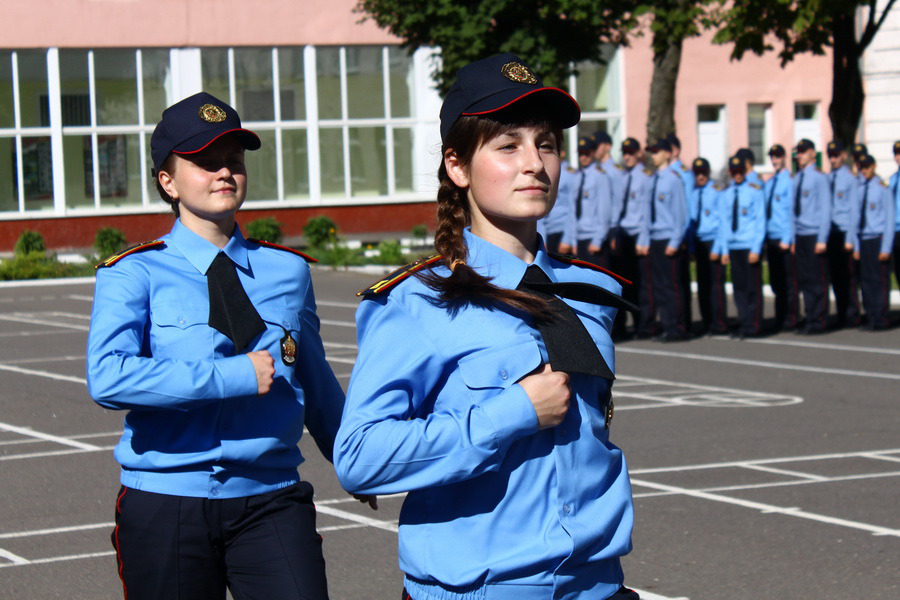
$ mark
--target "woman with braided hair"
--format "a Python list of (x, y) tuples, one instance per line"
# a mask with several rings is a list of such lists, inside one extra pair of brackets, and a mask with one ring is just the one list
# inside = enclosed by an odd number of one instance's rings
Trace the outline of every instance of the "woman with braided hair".
[(405, 572), (404, 600), (461, 600), (638, 599), (637, 593), (624, 588), (620, 557), (630, 551), (633, 516), (630, 484), (622, 452), (609, 441), (614, 354), (610, 331), (617, 308), (625, 307), (616, 278), (592, 265), (547, 253), (535, 225), (553, 207), (560, 175), (559, 145), (563, 130), (578, 123), (581, 109), (565, 91), (543, 86), (537, 76), (515, 56), (504, 53), (461, 68), (441, 110), (442, 161), (439, 170), (437, 256), (407, 266), (365, 290), (357, 316), (359, 352), (335, 446), (335, 466), (344, 488), (359, 494), (407, 493), (399, 523), (400, 568)]

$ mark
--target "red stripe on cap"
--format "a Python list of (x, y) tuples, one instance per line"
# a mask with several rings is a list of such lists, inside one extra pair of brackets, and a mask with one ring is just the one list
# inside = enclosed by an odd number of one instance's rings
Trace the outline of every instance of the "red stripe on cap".
[(572, 101), (576, 109), (580, 112), (580, 107), (575, 99), (565, 91), (561, 89), (553, 87), (544, 87), (533, 90), (531, 90), (503, 105), (494, 109), (478, 112), (465, 112), (459, 113), (463, 116), (475, 116), (494, 113), (511, 105), (532, 94), (547, 90), (559, 92)]
[(215, 137), (202, 147), (196, 150), (190, 151), (182, 151), (172, 150), (172, 153), (181, 155), (184, 154), (192, 154), (200, 152), (205, 149), (214, 142), (223, 136), (233, 132), (245, 132), (250, 134), (254, 136), (259, 141), (261, 146), (261, 141), (257, 134), (247, 129), (241, 128), (236, 128), (224, 132)]

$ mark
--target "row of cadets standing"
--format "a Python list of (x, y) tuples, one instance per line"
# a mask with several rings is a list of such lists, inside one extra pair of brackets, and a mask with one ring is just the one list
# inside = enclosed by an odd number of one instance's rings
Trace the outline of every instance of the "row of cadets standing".
[(829, 182), (832, 202), (831, 207), (831, 227), (827, 245), (828, 266), (835, 300), (838, 328), (860, 325), (860, 307), (857, 293), (858, 279), (855, 262), (852, 257), (853, 243), (848, 235), (858, 204), (857, 191), (860, 181), (851, 171), (847, 163), (848, 156), (841, 141), (832, 141), (827, 146), (827, 156), (831, 166), (831, 172), (827, 175)]
[(893, 245), (894, 269), (895, 276), (898, 286), (900, 286), (900, 140), (894, 142), (893, 149), (894, 159), (898, 166), (897, 170), (890, 178), (889, 187), (891, 195), (894, 201), (895, 213), (895, 229)]
[(774, 170), (773, 174), (764, 184), (766, 224), (765, 254), (769, 269), (769, 284), (775, 296), (775, 330), (795, 330), (799, 324), (799, 296), (796, 274), (797, 267), (795, 254), (791, 251), (794, 241), (794, 199), (792, 175), (787, 165), (787, 154), (785, 148), (777, 143), (770, 148), (768, 155)]

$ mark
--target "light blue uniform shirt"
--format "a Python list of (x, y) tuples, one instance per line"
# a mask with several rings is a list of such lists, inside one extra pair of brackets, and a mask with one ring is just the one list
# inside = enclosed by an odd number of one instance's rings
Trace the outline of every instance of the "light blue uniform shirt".
[[(889, 187), (894, 200), (895, 212), (895, 231), (900, 231), (900, 169), (890, 177)], [(895, 256), (893, 260), (900, 260), (900, 257)]]
[(710, 182), (702, 187), (695, 186), (690, 197), (690, 216), (695, 234), (697, 239), (704, 242), (713, 242), (710, 252), (721, 255), (725, 237), (724, 224), (724, 208), (721, 199), (721, 192), (714, 187)]
[[(728, 255), (729, 250), (748, 250), (752, 253), (761, 254), (766, 231), (765, 200), (762, 190), (758, 185), (745, 181), (739, 185), (732, 181), (728, 187), (722, 191), (720, 201), (724, 210), (724, 226), (726, 239), (722, 254)], [(735, 204), (737, 198), (737, 228), (734, 230)]]
[(623, 167), (615, 163), (610, 155), (600, 166), (610, 178), (612, 192), (609, 219), (609, 229), (612, 230), (618, 226), (618, 218), (619, 214), (615, 209), (617, 205), (621, 211), (621, 201), (625, 186), (625, 171)]
[[(633, 516), (630, 484), (623, 453), (611, 443), (604, 422), (604, 405), (611, 381), (574, 372), (570, 378), (572, 393), (569, 411), (560, 426), (539, 430), (537, 417), (525, 390), (516, 383), (549, 359), (539, 331), (517, 311), (466, 306), (453, 313), (435, 304), (436, 293), (412, 276), (388, 292), (363, 300), (356, 315), (359, 354), (351, 378), (343, 419), (335, 444), (335, 466), (340, 482), (350, 492), (380, 494), (407, 492), (398, 525), (400, 568), (407, 574), (406, 587), (415, 600), (480, 598), (517, 600), (606, 598), (617, 591), (623, 579), (619, 558), (630, 551)], [(518, 258), (466, 231), (467, 264), (501, 288), (516, 289), (528, 265)], [(614, 369), (614, 349), (609, 333), (617, 310), (565, 299), (575, 310), (609, 365)], [(620, 293), (621, 287), (606, 274), (551, 259), (540, 247), (534, 261), (552, 281), (584, 281)], [(436, 272), (443, 276), (449, 271), (441, 265)]]
[(789, 245), (794, 243), (794, 191), (790, 171), (785, 168), (781, 168), (764, 184), (763, 191), (766, 199), (767, 223), (766, 235), (768, 239)]
[(795, 235), (815, 235), (818, 243), (827, 243), (830, 231), (831, 221), (831, 206), (830, 187), (827, 177), (815, 167), (813, 162), (793, 176), (795, 202), (798, 195), (800, 202), (800, 215), (795, 217)]
[[(891, 254), (895, 227), (895, 203), (891, 197), (889, 188), (878, 176), (875, 176), (861, 184), (856, 194), (859, 201), (857, 208), (853, 213), (854, 220), (850, 224), (847, 240), (852, 242), (854, 246), (854, 251), (860, 251), (860, 239), (873, 239), (881, 236), (880, 253)], [(865, 210), (865, 223), (862, 231), (859, 230), (860, 210)]]
[(565, 231), (572, 232), (574, 225), (574, 209), (572, 202), (578, 183), (580, 175), (566, 161), (562, 162), (557, 197), (553, 207), (548, 215), (538, 221), (538, 231), (543, 234), (563, 233), (566, 238)]
[(839, 169), (828, 174), (832, 200), (831, 220), (844, 234), (849, 231), (854, 214), (858, 214), (858, 207), (857, 188), (861, 189), (859, 181), (845, 164)]
[[(564, 234), (563, 241), (573, 246), (580, 240), (588, 240), (591, 244), (599, 247), (608, 236), (612, 198), (612, 189), (610, 179), (598, 165), (593, 163), (578, 170), (574, 176), (576, 181), (573, 185), (574, 191), (571, 202), (574, 222), (574, 237)], [(579, 190), (581, 194), (581, 213), (578, 215), (578, 200)]]
[(680, 158), (673, 160), (670, 164), (670, 168), (678, 174), (681, 178), (685, 188), (685, 198), (689, 197), (695, 186), (695, 177), (693, 171), (689, 168), (685, 166)]
[[(308, 264), (296, 255), (245, 241), (238, 227), (223, 251), (234, 261), (239, 279), (267, 328), (246, 350), (268, 350), (275, 360), (274, 382), (268, 394), (257, 396), (257, 377), (249, 357), (237, 355), (229, 338), (209, 326), (209, 298), (206, 271), (220, 250), (176, 221), (172, 231), (162, 238), (166, 246), (129, 255), (110, 267), (98, 269), (87, 354), (87, 378), (90, 395), (105, 408), (126, 410), (124, 433), (115, 450), (115, 458), (122, 466), (121, 483), (130, 488), (163, 494), (218, 499), (250, 496), (282, 488), (299, 481), (297, 467), (303, 459), (297, 446), (305, 423), (328, 459), (343, 406), (343, 393), (324, 357)], [(288, 329), (298, 346), (295, 366), (286, 366), (281, 359), (280, 342)]]
[[(678, 249), (684, 237), (687, 221), (687, 203), (685, 199), (684, 185), (680, 175), (670, 165), (649, 176), (647, 191), (649, 200), (647, 226), (649, 227), (649, 239), (654, 240), (668, 240), (667, 247)], [(654, 209), (656, 218), (653, 220)]]

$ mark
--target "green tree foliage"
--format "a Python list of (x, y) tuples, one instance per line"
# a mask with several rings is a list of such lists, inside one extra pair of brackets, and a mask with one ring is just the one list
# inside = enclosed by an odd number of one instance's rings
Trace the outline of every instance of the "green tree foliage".
[[(835, 137), (848, 144), (854, 142), (865, 99), (859, 60), (874, 38), (896, 1), (888, 0), (879, 12), (876, 0), (742, 0), (738, 2), (719, 0), (720, 4), (715, 16), (719, 29), (713, 41), (720, 43), (733, 43), (732, 59), (740, 59), (747, 51), (760, 55), (776, 49), (773, 40), (780, 46), (778, 53), (783, 66), (802, 53), (824, 54), (829, 46), (833, 52), (833, 88), (829, 114)], [(863, 16), (863, 23), (857, 23), (859, 8)]]
[(411, 51), (424, 46), (440, 47), (442, 60), (436, 61), (433, 76), (442, 94), (446, 92), (460, 67), (480, 58), (507, 51), (517, 54), (541, 75), (546, 85), (565, 86), (566, 79), (574, 70), (572, 64), (586, 60), (603, 64), (602, 43), (621, 45), (627, 43), (626, 33), (636, 24), (634, 11), (638, 3), (634, 0), (615, 0), (608, 2), (588, 0), (433, 0), (360, 0), (356, 10), (404, 41), (403, 46)]

